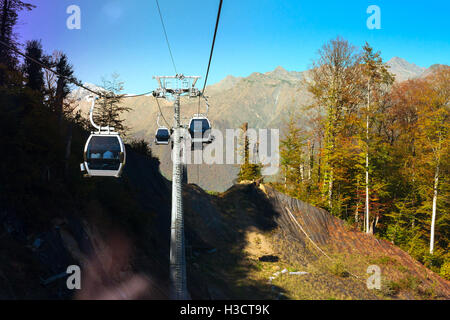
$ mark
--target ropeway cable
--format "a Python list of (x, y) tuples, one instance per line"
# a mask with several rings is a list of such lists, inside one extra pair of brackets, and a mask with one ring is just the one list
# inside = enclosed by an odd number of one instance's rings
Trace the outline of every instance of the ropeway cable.
[(170, 44), (165, 26), (158, 0), (155, 0), (158, 10), (162, 26), (166, 41), (170, 55), (174, 69), (176, 74), (178, 74), (177, 70), (173, 56)]
[[(43, 68), (51, 72), (61, 78), (63, 78), (70, 83), (102, 98), (108, 98), (108, 96), (102, 93), (93, 90), (85, 86), (79, 82), (74, 79), (73, 77), (68, 77), (57, 72), (44, 63), (32, 57), (9, 45), (5, 42), (1, 40), (0, 39), (0, 43), (8, 49), (33, 62), (39, 65)], [(150, 92), (141, 94), (136, 95), (124, 96), (121, 98), (130, 98), (142, 96), (147, 95), (152, 93), (153, 92)]]

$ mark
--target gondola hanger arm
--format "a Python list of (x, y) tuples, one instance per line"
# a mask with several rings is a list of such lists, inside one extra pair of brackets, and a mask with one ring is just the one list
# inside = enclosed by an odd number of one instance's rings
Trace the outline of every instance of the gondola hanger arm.
[(105, 127), (101, 127), (101, 126), (96, 124), (93, 117), (96, 100), (98, 100), (98, 96), (90, 96), (89, 95), (88, 100), (91, 99), (92, 101), (91, 107), (90, 110), (90, 120), (91, 124), (94, 128), (98, 130), (98, 132), (104, 131), (108, 131), (109, 132), (114, 131), (114, 128), (108, 127), (110, 126)]

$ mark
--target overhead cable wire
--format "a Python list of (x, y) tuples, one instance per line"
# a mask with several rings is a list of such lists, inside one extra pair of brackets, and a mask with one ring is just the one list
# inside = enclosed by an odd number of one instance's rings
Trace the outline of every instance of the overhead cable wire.
[(215, 44), (218, 28), (220, 20), (221, 11), (223, 2), (223, 0), (220, 0), (218, 12), (216, 22), (213, 40), (210, 54), (208, 66), (204, 84), (202, 92), (202, 97), (204, 94), (207, 83), (210, 69), (212, 59), (214, 51)]
[(165, 118), (162, 112), (162, 110), (157, 97), (155, 97), (160, 114), (167, 126), (169, 128), (171, 127), (167, 120)]
[[(207, 100), (204, 95), (209, 75), (210, 68), (214, 51), (215, 43), (219, 24), (223, 2), (223, 0), (220, 0), (217, 16), (216, 22), (213, 39), (207, 70), (203, 87), (201, 94), (201, 95), (205, 100), (207, 104)], [(200, 183), (199, 171), (199, 167), (197, 164), (197, 181), (199, 185)], [(198, 111), (198, 115), (200, 112), (200, 98), (199, 96)]]
[[(305, 235), (310, 242), (326, 257), (331, 261), (335, 261), (321, 249), (309, 236), (298, 221), (297, 220), (289, 209), (288, 207), (285, 207), (291, 219), (299, 228)], [(347, 271), (348, 273), (357, 279), (363, 282), (364, 282), (360, 277), (349, 271)]]
[(95, 91), (85, 86), (78, 82), (73, 78), (65, 76), (57, 72), (42, 62), (28, 55), (23, 53), (17, 49), (0, 40), (0, 44), (4, 45), (7, 48), (11, 50), (25, 58), (39, 65), (45, 69), (53, 73), (59, 77), (66, 79), (69, 82), (90, 92), (101, 97), (103, 97), (104, 96), (100, 93)]
[[(63, 78), (70, 83), (85, 90), (98, 96), (102, 98), (110, 98), (107, 94), (101, 93), (91, 89), (85, 86), (71, 77), (66, 76), (59, 73), (44, 63), (32, 57), (9, 45), (0, 39), (0, 43), (8, 49), (33, 62), (45, 69), (61, 78)], [(147, 95), (153, 92), (148, 92), (142, 94), (126, 96), (123, 96), (123, 98), (129, 98), (142, 96)]]
[[(210, 54), (207, 70), (203, 87), (201, 94), (199, 97), (197, 114), (200, 114), (200, 100), (202, 96), (204, 98), (206, 103), (208, 103), (206, 98), (204, 95), (209, 75), (210, 68), (214, 51), (215, 43), (219, 24), (220, 20), (221, 11), (223, 3), (223, 0), (220, 0), (217, 17), (216, 22), (213, 39)], [(197, 182), (198, 186), (200, 184), (199, 169), (199, 165), (197, 165)]]
[(164, 22), (163, 18), (159, 4), (159, 0), (155, 0), (158, 10), (161, 22), (165, 37), (168, 48), (172, 62), (174, 69), (175, 73), (178, 74), (174, 59), (171, 48), (167, 33)]

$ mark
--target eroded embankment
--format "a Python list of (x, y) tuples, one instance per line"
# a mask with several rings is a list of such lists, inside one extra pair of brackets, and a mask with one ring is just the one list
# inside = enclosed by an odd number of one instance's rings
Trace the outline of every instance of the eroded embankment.
[[(449, 283), (420, 264), (403, 251), (390, 243), (357, 231), (327, 212), (280, 193), (267, 185), (244, 184), (233, 187), (219, 196), (211, 196), (195, 186), (187, 186), (185, 193), (187, 233), (189, 245), (189, 274), (194, 295), (196, 290), (205, 293), (196, 297), (225, 298), (275, 298), (286, 297), (296, 299), (368, 299), (391, 298), (416, 299), (429, 298), (449, 298)], [(382, 290), (369, 290), (366, 285), (367, 269), (372, 264), (381, 268)]]

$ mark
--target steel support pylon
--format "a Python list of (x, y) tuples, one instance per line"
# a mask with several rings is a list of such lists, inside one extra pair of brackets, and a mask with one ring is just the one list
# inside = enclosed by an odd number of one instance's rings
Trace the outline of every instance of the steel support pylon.
[(170, 259), (170, 277), (172, 286), (171, 291), (172, 299), (181, 300), (186, 300), (188, 297), (187, 293), (186, 278), (185, 248), (184, 231), (183, 203), (182, 198), (182, 178), (181, 147), (181, 134), (180, 111), (180, 97), (178, 94), (174, 103), (175, 125), (174, 131), (173, 164), (172, 193), (171, 228)]
[[(182, 131), (184, 128), (181, 122), (180, 109), (180, 96), (188, 94), (190, 98), (200, 97), (200, 91), (194, 87), (200, 77), (196, 76), (185, 76), (181, 74), (173, 76), (153, 76), (159, 82), (159, 88), (152, 93), (157, 98), (166, 98), (167, 95), (171, 95), (175, 98), (174, 107), (174, 123), (172, 139), (173, 143), (172, 158), (173, 163), (172, 186), (171, 230), (170, 235), (170, 280), (171, 284), (170, 291), (170, 299), (181, 300), (191, 299), (187, 289), (186, 265), (184, 227), (183, 202), (182, 196), (183, 174), (184, 167), (182, 161), (183, 155), (181, 146), (183, 138)], [(169, 81), (170, 80), (177, 81), (183, 85), (171, 88)]]

